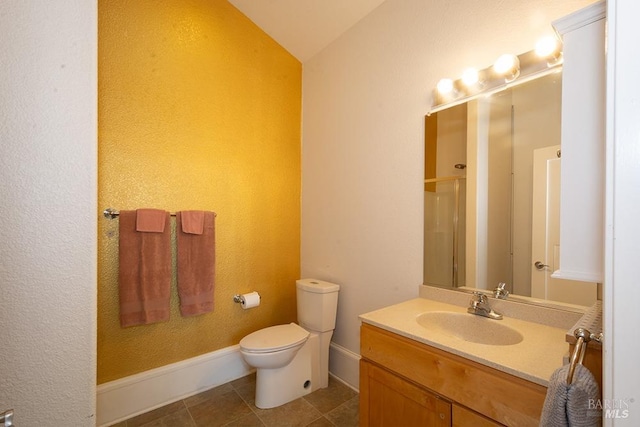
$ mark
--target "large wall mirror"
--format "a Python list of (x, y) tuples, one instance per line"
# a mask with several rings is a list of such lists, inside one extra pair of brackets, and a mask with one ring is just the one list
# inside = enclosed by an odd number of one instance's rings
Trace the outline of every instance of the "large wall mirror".
[(502, 281), (511, 295), (532, 302), (552, 301), (575, 306), (590, 306), (597, 300), (596, 284), (559, 279), (552, 276), (559, 263), (559, 230), (561, 150), (561, 71), (552, 73), (487, 96), (439, 111), (425, 118), (425, 189), (424, 284), (449, 288), (494, 290)]

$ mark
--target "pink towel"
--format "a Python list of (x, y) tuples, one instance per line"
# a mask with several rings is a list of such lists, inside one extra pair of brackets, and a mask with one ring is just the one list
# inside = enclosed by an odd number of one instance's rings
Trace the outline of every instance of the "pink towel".
[[(214, 293), (215, 253), (215, 229), (214, 224), (215, 216), (214, 212), (194, 211), (177, 212), (176, 218), (177, 224), (176, 230), (177, 236), (177, 272), (178, 292), (180, 300), (180, 309), (182, 316), (193, 316), (213, 311)], [(194, 234), (190, 232), (185, 232), (185, 226), (182, 220), (192, 221), (195, 217), (197, 225), (200, 215), (202, 219), (202, 234)], [(186, 230), (200, 229), (192, 224), (187, 224)]]
[(166, 211), (155, 209), (138, 209), (136, 212), (136, 231), (141, 232), (163, 232), (165, 228)]
[[(169, 222), (170, 214), (165, 211), (152, 212), (151, 216), (157, 217), (161, 212), (164, 223), (161, 232), (137, 232), (137, 225), (141, 216), (146, 222), (146, 212), (121, 211), (119, 217), (119, 283), (120, 321), (122, 327), (147, 324), (168, 320), (170, 309), (170, 288), (172, 275), (171, 262), (171, 236)], [(156, 219), (156, 223), (153, 229), (159, 229)], [(150, 229), (147, 223), (143, 228)]]
[(184, 233), (202, 235), (204, 230), (204, 211), (181, 211), (181, 228)]

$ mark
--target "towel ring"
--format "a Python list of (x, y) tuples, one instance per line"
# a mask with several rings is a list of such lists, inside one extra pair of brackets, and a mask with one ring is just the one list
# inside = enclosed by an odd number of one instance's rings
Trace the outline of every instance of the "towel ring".
[(587, 329), (579, 328), (574, 331), (574, 335), (577, 339), (575, 347), (570, 359), (570, 364), (567, 379), (567, 385), (571, 385), (577, 364), (583, 364), (584, 357), (586, 353), (588, 344), (592, 340), (601, 343), (603, 338), (603, 334), (592, 334)]

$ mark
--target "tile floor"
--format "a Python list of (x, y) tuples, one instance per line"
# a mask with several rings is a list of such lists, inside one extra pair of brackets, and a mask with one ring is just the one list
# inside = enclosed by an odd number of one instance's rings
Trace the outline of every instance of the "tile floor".
[(294, 401), (276, 408), (264, 410), (256, 407), (254, 403), (255, 389), (255, 374), (254, 374), (220, 386), (183, 400), (176, 402), (116, 424), (114, 427), (212, 427), (220, 426), (237, 427), (285, 427), (292, 426), (327, 427), (358, 427), (358, 393), (331, 377), (327, 388), (318, 390)]

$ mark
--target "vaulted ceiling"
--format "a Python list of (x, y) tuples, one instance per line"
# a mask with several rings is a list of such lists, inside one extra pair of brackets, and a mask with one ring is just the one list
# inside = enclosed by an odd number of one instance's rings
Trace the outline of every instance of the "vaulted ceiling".
[(228, 0), (232, 4), (300, 61), (304, 62), (320, 51), (381, 4), (385, 0)]

